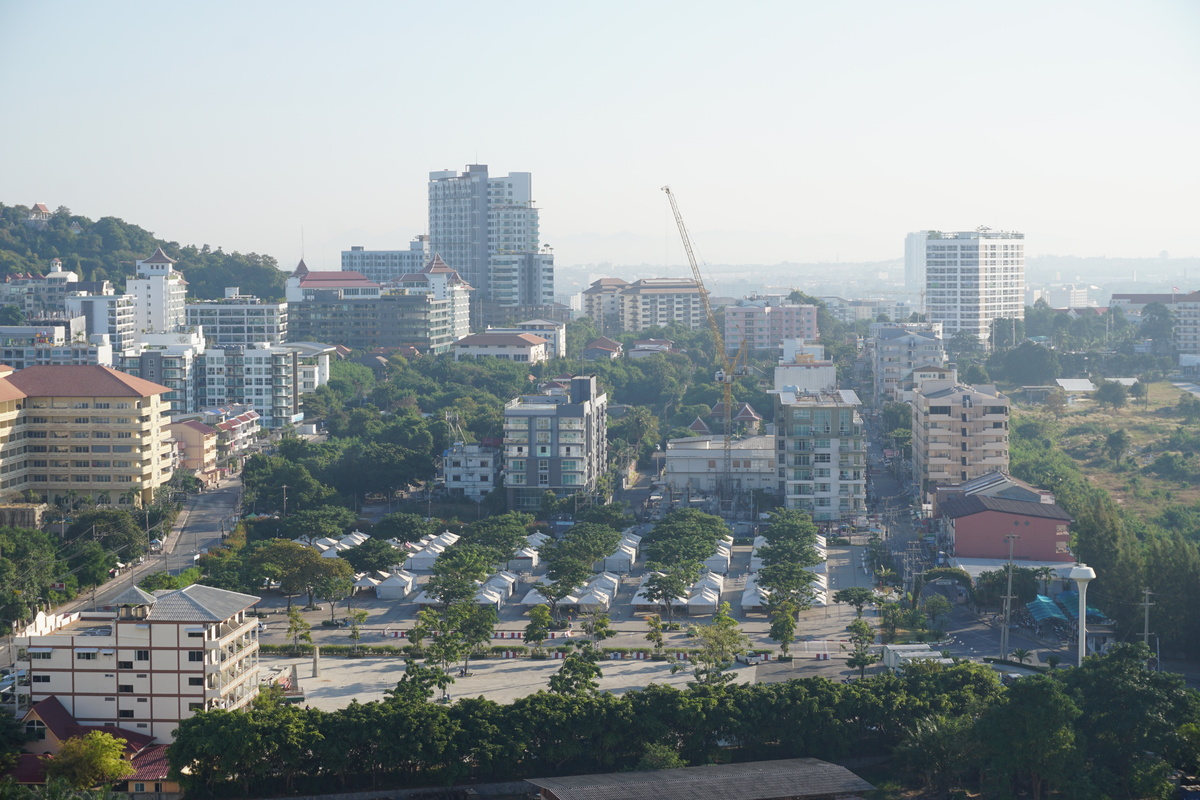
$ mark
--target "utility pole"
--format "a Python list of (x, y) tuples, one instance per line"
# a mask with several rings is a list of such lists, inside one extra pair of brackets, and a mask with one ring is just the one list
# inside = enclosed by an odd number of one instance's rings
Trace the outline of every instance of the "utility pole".
[(1010, 626), (1011, 603), (1013, 598), (1012, 591), (1013, 561), (1013, 555), (1015, 540), (1021, 538), (1016, 534), (1008, 534), (1005, 538), (1009, 544), (1009, 550), (1007, 588), (1004, 598), (1004, 604), (1003, 625), (1001, 633), (1001, 660), (1007, 660), (1008, 655)]
[(1138, 605), (1143, 606), (1144, 612), (1143, 642), (1148, 648), (1150, 632), (1149, 627), (1150, 607), (1157, 604), (1150, 602), (1149, 597), (1153, 594), (1148, 587), (1143, 589), (1144, 601)]
[(286, 520), (287, 504), (287, 491), (289, 487), (285, 484), (281, 486), (282, 492), (282, 518)]

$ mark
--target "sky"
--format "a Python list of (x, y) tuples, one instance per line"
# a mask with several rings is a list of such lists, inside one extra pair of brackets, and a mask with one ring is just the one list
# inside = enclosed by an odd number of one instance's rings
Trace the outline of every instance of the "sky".
[(561, 264), (649, 265), (676, 275), (684, 257), (662, 186), (670, 183), (702, 260), (713, 265), (900, 259), (907, 231), (970, 230), (980, 225), (1026, 233), (1029, 255), (1198, 256), (1200, 244), (1200, 4), (1191, 0), (820, 2), (444, 2), (42, 2), (0, 1), (0, 203), (67, 207), (90, 218), (117, 216), (177, 242), (273, 255), (288, 269), (303, 255), (311, 268), (337, 269), (343, 248), (402, 249), (427, 227), (427, 173), (482, 162), (494, 173), (531, 172), (543, 237)]

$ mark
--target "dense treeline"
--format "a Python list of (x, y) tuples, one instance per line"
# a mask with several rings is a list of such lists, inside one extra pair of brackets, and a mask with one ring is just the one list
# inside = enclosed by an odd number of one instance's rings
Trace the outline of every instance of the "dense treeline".
[(1072, 515), (1072, 551), (1079, 559), (1096, 569), (1097, 578), (1089, 588), (1089, 602), (1118, 622), (1118, 634), (1125, 639), (1140, 633), (1143, 623), (1143, 588), (1154, 592), (1151, 616), (1152, 629), (1161, 640), (1163, 656), (1200, 657), (1200, 617), (1195, 612), (1200, 606), (1200, 544), (1193, 531), (1176, 526), (1162, 526), (1122, 511), (1108, 492), (1088, 480), (1075, 461), (1057, 447), (1058, 421), (1046, 418), (1022, 417), (1012, 427), (1010, 454), (1012, 474), (1037, 486), (1050, 488), (1055, 494), (1056, 502)]
[[(272, 257), (258, 254), (225, 253), (219, 248), (213, 250), (206, 244), (199, 247), (156, 238), (152, 232), (114, 217), (105, 217), (94, 221), (86, 217), (72, 214), (68, 208), (60, 206), (47, 221), (34, 225), (27, 224), (30, 209), (25, 206), (6, 206), (0, 203), (0, 274), (19, 272), (46, 273), (53, 258), (62, 259), (64, 269), (76, 272), (82, 280), (111, 280), (118, 289), (123, 289), (126, 279), (134, 274), (135, 260), (149, 257), (159, 245), (171, 257), (177, 259), (176, 268), (185, 274), (190, 299), (213, 299), (222, 297), (225, 286), (239, 286), (243, 292), (269, 299), (282, 299), (286, 276)], [(73, 224), (78, 226), (79, 232), (72, 232)]]
[(1005, 691), (990, 668), (972, 664), (913, 666), (902, 676), (880, 676), (845, 685), (818, 678), (763, 684), (694, 685), (684, 691), (658, 684), (622, 695), (538, 692), (505, 705), (478, 698), (430, 704), (432, 675), (418, 666), (385, 699), (328, 713), (281, 703), (277, 695), (263, 696), (248, 712), (206, 711), (182, 722), (170, 752), (171, 767), (191, 794), (220, 796), (285, 791), (323, 792), (384, 786), (404, 786), (614, 771), (636, 767), (650, 748), (670, 751), (689, 764), (795, 757), (834, 759), (897, 753), (900, 765), (916, 782), (939, 787), (982, 785), (989, 797), (1003, 797), (1020, 790), (1058, 789), (1078, 797), (1138, 798), (1161, 786), (1169, 765), (1186, 766), (1188, 727), (1200, 718), (1200, 700), (1174, 675), (1145, 672), (1140, 648), (1124, 647), (1105, 657), (1089, 659), (1084, 667), (1026, 679)]

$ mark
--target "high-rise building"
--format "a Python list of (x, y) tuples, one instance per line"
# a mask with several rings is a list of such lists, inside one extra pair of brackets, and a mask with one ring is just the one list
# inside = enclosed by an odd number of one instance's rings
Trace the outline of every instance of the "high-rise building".
[(468, 165), (466, 172), (436, 171), (429, 174), (429, 252), (436, 253), (478, 291), (479, 304), (473, 304), (472, 326), (477, 328), (486, 323), (502, 324), (512, 316), (529, 316), (554, 303), (553, 255), (540, 245), (539, 212), (533, 204), (530, 173), (515, 173), (505, 176), (489, 176), (487, 165)]
[(985, 348), (990, 344), (992, 322), (997, 319), (1023, 319), (1025, 266), (1024, 234), (982, 228), (976, 231), (945, 233), (928, 230), (925, 241), (926, 265), (926, 308), (929, 321), (942, 323), (945, 337), (949, 339), (958, 333), (974, 334)]
[(173, 332), (185, 325), (186, 284), (181, 273), (174, 269), (175, 260), (166, 255), (160, 247), (149, 258), (136, 261), (136, 277), (126, 281), (126, 292), (133, 298), (134, 330), (145, 332)]
[(929, 231), (920, 231), (907, 234), (905, 242), (904, 277), (905, 288), (914, 291), (918, 291), (925, 288), (926, 270), (926, 256), (925, 243)]
[(799, 391), (793, 386), (776, 393), (775, 430), (778, 453), (778, 488), (788, 508), (806, 510), (817, 522), (834, 522), (862, 514), (865, 510), (867, 465), (863, 423), (858, 411), (861, 403), (854, 391), (843, 390)]
[(141, 334), (134, 343), (117, 356), (117, 367), (125, 373), (164, 385), (171, 390), (162, 396), (173, 415), (195, 411), (197, 407), (197, 381), (199, 374), (198, 364), (205, 348), (204, 338), (199, 332), (158, 334)]
[(599, 392), (595, 376), (572, 377), (569, 388), (549, 390), (546, 394), (521, 396), (507, 403), (504, 411), (504, 480), (510, 509), (524, 510), (538, 508), (546, 491), (552, 491), (561, 496), (595, 491), (597, 479), (604, 474), (607, 464), (607, 395)]
[(86, 333), (89, 337), (106, 333), (115, 354), (131, 345), (135, 338), (134, 334), (138, 329), (135, 322), (134, 301), (130, 295), (73, 295), (65, 298), (64, 302), (69, 316), (84, 317)]
[(352, 246), (350, 250), (341, 252), (341, 270), (357, 272), (370, 280), (382, 284), (390, 283), (407, 274), (419, 272), (430, 259), (429, 240), (428, 235), (419, 235), (411, 241), (407, 250), (367, 250), (361, 246)]
[(875, 401), (880, 404), (890, 401), (906, 401), (910, 399), (910, 394), (913, 370), (919, 367), (934, 366), (941, 367), (946, 361), (943, 341), (935, 331), (921, 328), (936, 327), (936, 323), (911, 323), (900, 326), (883, 326), (873, 332), (873, 369)]
[(952, 381), (927, 380), (916, 387), (912, 394), (912, 447), (915, 478), (925, 490), (934, 483), (957, 483), (970, 480), (994, 471), (1007, 472), (1009, 465), (1008, 429), (1010, 400), (993, 385), (969, 386)]

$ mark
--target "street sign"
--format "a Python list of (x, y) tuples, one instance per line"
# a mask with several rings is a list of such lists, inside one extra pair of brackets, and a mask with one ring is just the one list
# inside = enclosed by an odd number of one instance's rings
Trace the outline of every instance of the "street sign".
[(66, 588), (66, 584), (61, 582), (51, 583), (48, 587), (54, 590), (63, 590)]

